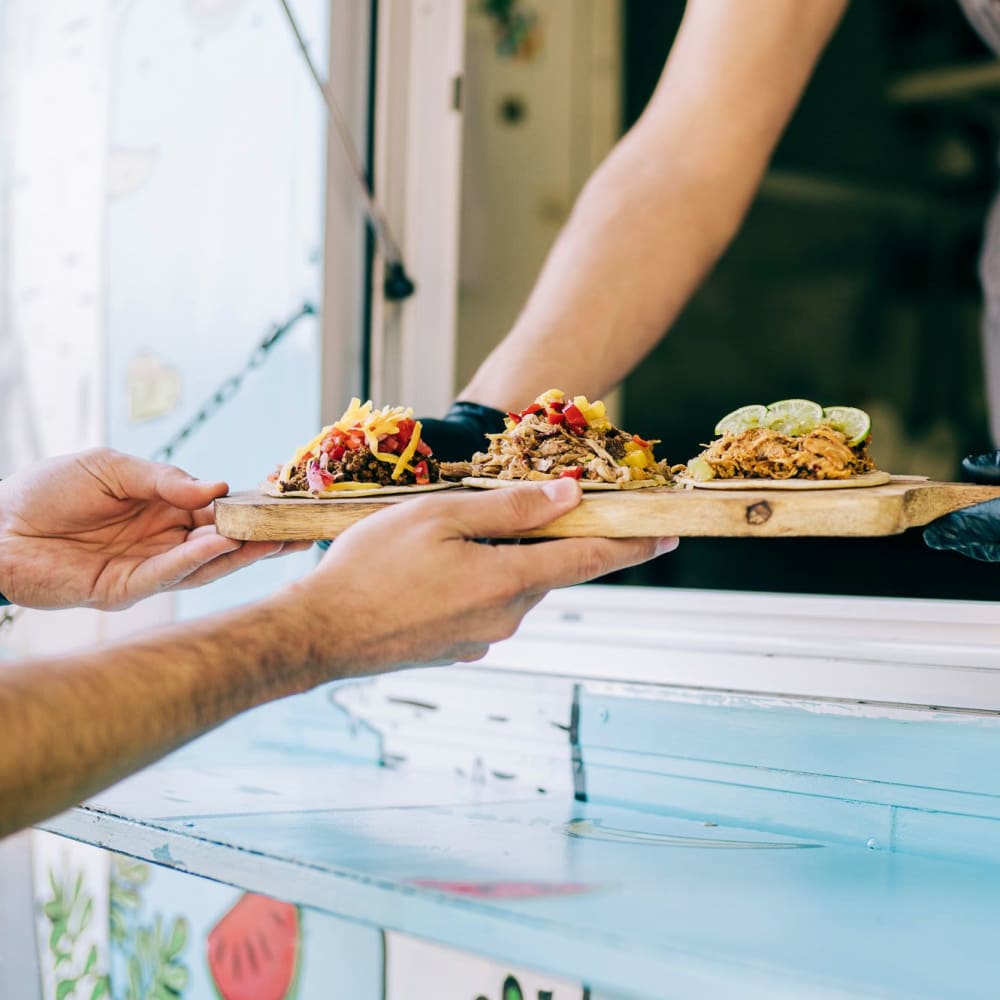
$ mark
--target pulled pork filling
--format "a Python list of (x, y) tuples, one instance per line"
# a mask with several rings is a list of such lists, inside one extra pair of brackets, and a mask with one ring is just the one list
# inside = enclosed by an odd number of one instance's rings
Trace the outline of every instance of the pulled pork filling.
[[(537, 413), (525, 413), (503, 433), (487, 435), (490, 441), (487, 451), (476, 453), (469, 462), (441, 462), (441, 475), (447, 478), (482, 477), (509, 480), (546, 480), (569, 476), (587, 481), (620, 485), (635, 480), (661, 479), (664, 483), (672, 480), (670, 466), (664, 461), (651, 461), (653, 441), (637, 444), (638, 439), (612, 426), (600, 429), (587, 426), (579, 430), (568, 429), (564, 424), (551, 423), (544, 410)], [(642, 452), (641, 466), (628, 457)]]
[(709, 464), (717, 478), (821, 479), (844, 479), (872, 471), (875, 466), (867, 451), (868, 440), (852, 447), (844, 434), (825, 425), (820, 425), (806, 435), (791, 437), (760, 426), (735, 435), (727, 433), (710, 444), (698, 457)]

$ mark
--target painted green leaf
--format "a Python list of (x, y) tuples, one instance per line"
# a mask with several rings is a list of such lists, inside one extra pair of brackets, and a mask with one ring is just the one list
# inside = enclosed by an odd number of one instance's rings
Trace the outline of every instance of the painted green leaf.
[(96, 945), (91, 945), (85, 964), (83, 971), (83, 975), (88, 974), (95, 965), (97, 958), (97, 952)]
[(179, 993), (188, 985), (188, 971), (186, 967), (180, 964), (172, 963), (161, 968), (160, 973), (160, 978), (163, 984), (175, 993)]
[(77, 983), (77, 979), (63, 979), (57, 983), (55, 995), (56, 1000), (63, 1000), (74, 991)]
[(56, 899), (61, 899), (63, 895), (62, 885), (57, 880), (53, 869), (50, 868), (48, 872), (49, 879), (53, 894)]
[(123, 858), (119, 863), (118, 867), (119, 875), (124, 880), (136, 884), (144, 884), (149, 879), (149, 866), (139, 862), (131, 862)]
[(80, 920), (79, 933), (81, 933), (86, 929), (89, 924), (93, 914), (93, 899), (88, 897), (82, 912)]
[(162, 952), (163, 958), (170, 959), (176, 956), (184, 947), (187, 941), (188, 932), (187, 921), (183, 918), (176, 918), (172, 926), (170, 936), (165, 947)]
[(137, 932), (135, 938), (135, 951), (138, 959), (144, 968), (148, 968), (156, 965), (157, 950), (152, 939), (151, 929), (142, 926)]
[(122, 906), (130, 908), (138, 908), (140, 901), (137, 891), (127, 888), (118, 888), (115, 893), (116, 901)]
[(65, 918), (64, 908), (61, 903), (53, 900), (45, 903), (43, 909), (45, 914), (50, 920), (54, 922)]
[(129, 984), (129, 996), (135, 1000), (142, 1000), (141, 979), (141, 969), (139, 959), (134, 955), (130, 957), (128, 964)]
[(59, 941), (65, 933), (67, 925), (64, 918), (54, 922), (50, 936), (49, 942), (50, 950), (56, 951)]
[(93, 987), (89, 1000), (101, 1000), (105, 997), (110, 995), (109, 984), (109, 980), (107, 976), (102, 976)]
[(503, 983), (502, 1000), (524, 1000), (523, 996), (523, 992), (517, 980), (512, 976), (508, 976)]
[(58, 970), (59, 966), (71, 960), (72, 953), (68, 951), (55, 953), (54, 969)]
[(75, 902), (79, 897), (83, 881), (83, 871), (79, 872), (75, 882), (73, 894), (73, 902)]

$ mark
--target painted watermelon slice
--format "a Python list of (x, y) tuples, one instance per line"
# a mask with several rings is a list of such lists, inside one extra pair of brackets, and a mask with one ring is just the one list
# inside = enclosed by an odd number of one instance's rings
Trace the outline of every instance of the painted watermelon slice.
[(248, 893), (242, 896), (210, 932), (207, 939), (209, 969), (222, 1000), (289, 1000), (294, 979), (299, 945), (299, 915), (295, 905), (261, 895)]

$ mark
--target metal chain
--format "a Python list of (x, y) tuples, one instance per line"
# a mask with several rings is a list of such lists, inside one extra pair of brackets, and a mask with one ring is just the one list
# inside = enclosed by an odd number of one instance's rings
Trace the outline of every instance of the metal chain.
[[(218, 389), (210, 396), (189, 421), (182, 426), (168, 441), (152, 454), (153, 461), (169, 461), (178, 447), (186, 441), (194, 432), (208, 421), (238, 393), (244, 380), (250, 373), (263, 365), (276, 345), (305, 317), (316, 315), (316, 309), (311, 303), (305, 302), (298, 311), (279, 325), (274, 326), (262, 339), (253, 351), (245, 364), (239, 371), (222, 382)], [(0, 633), (13, 627), (25, 609), (17, 606), (4, 606), (0, 612)]]
[(184, 443), (194, 432), (208, 421), (238, 393), (246, 377), (266, 361), (270, 353), (285, 335), (289, 332), (305, 317), (316, 315), (316, 308), (307, 301), (297, 312), (283, 323), (274, 327), (258, 344), (241, 370), (223, 381), (218, 388), (203, 404), (190, 420), (186, 423), (163, 445), (152, 454), (153, 461), (170, 461), (178, 447)]

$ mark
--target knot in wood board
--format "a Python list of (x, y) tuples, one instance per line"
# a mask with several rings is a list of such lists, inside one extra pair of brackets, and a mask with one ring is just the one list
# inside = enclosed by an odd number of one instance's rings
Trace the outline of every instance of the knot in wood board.
[(767, 522), (773, 513), (769, 503), (766, 501), (760, 501), (751, 505), (746, 508), (746, 520), (748, 524), (755, 525), (761, 525)]

